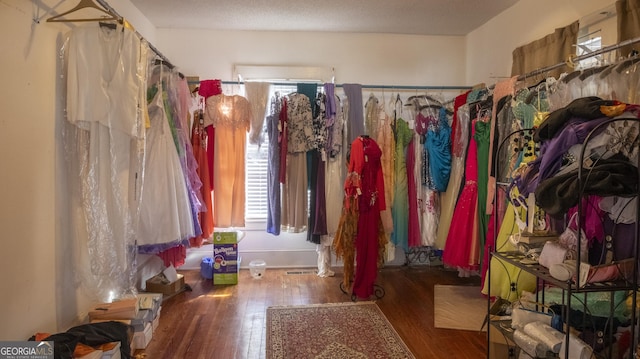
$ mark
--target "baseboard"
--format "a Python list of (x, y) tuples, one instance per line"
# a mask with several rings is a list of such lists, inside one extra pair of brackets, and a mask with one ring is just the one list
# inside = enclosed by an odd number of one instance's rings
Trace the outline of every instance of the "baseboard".
[[(239, 256), (241, 259), (240, 268), (249, 268), (249, 263), (253, 260), (264, 260), (269, 268), (306, 268), (317, 267), (317, 259), (318, 255), (316, 251), (312, 249), (292, 249), (286, 250), (264, 249), (254, 249), (250, 250), (239, 250)], [(184, 270), (200, 269), (200, 265), (204, 257), (212, 257), (213, 251), (212, 244), (198, 248), (192, 248), (187, 251), (187, 257), (184, 265), (178, 268)], [(337, 262), (332, 259), (332, 266)]]

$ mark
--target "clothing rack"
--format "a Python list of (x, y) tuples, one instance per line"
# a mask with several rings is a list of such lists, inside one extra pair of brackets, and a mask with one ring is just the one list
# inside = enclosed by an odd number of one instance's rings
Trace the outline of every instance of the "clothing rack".
[[(153, 45), (147, 40), (136, 30), (134, 30), (136, 35), (142, 40), (146, 42), (151, 50), (160, 58), (163, 63), (171, 68), (175, 67), (169, 59), (164, 55)], [(122, 23), (124, 19), (117, 11), (104, 0), (93, 0), (106, 9), (109, 14), (115, 17)], [(60, 22), (88, 21), (96, 21), (93, 19), (88, 20), (73, 20), (57, 21)], [(39, 19), (34, 19), (35, 23), (39, 23)], [(106, 19), (106, 21), (112, 20), (114, 19)]]
[[(168, 67), (172, 68), (176, 67), (172, 63), (167, 57), (163, 54), (152, 44), (147, 40), (136, 30), (135, 31), (136, 35), (142, 40), (146, 41), (151, 50), (162, 60), (164, 64), (170, 66)], [(94, 0), (118, 17), (123, 18), (119, 13), (104, 0)]]
[(570, 55), (566, 61), (545, 67), (534, 70), (526, 74), (520, 75), (517, 78), (518, 81), (526, 80), (527, 78), (536, 76), (555, 69), (566, 65), (573, 68), (574, 63), (586, 59), (605, 53), (610, 52), (629, 45), (635, 44), (640, 42), (640, 36), (632, 39), (626, 40), (616, 44), (608, 46), (602, 48), (580, 56)]
[[(380, 85), (364, 84), (360, 86), (364, 89), (380, 89), (403, 90), (467, 90), (473, 88), (470, 86), (422, 86), (400, 85)], [(242, 85), (246, 82), (242, 81), (220, 81), (224, 85)], [(295, 85), (295, 82), (269, 82), (273, 85), (278, 86), (288, 86)], [(336, 87), (343, 87), (343, 84), (335, 84)], [(318, 83), (318, 85), (323, 85), (323, 83)]]

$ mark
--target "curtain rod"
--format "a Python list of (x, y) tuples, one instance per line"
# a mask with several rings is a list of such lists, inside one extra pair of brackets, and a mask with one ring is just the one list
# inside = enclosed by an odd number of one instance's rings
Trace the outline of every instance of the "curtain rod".
[[(384, 89), (407, 90), (467, 90), (473, 88), (470, 86), (419, 86), (397, 85), (372, 85), (360, 85), (364, 89)], [(298, 82), (268, 82), (271, 84), (277, 86), (291, 86), (296, 84)], [(242, 85), (246, 82), (242, 81), (220, 81), (224, 85)], [(343, 84), (335, 84), (336, 87), (343, 87)], [(299, 81), (302, 83), (316, 83), (314, 82), (309, 82)], [(322, 85), (322, 82), (317, 84)]]
[[(134, 30), (137, 36), (141, 39), (147, 42), (149, 47), (159, 58), (171, 68), (175, 67), (171, 61), (164, 55), (152, 44), (147, 40), (136, 30)], [(121, 19), (123, 18), (117, 11), (104, 0), (94, 0), (96, 1), (105, 8)]]
[(613, 51), (625, 46), (631, 45), (640, 42), (640, 37), (626, 40), (616, 44), (604, 47), (598, 50), (595, 50), (587, 54), (582, 55), (578, 56), (571, 55), (567, 61), (559, 63), (535, 70), (523, 75), (519, 75), (516, 80), (521, 81), (526, 79), (526, 78), (535, 76), (566, 65), (599, 55), (605, 53)]

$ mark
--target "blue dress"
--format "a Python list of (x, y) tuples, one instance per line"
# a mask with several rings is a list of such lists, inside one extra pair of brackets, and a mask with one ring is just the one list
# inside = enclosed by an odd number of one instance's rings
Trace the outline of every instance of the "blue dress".
[(429, 179), (430, 188), (439, 192), (444, 192), (447, 190), (451, 169), (451, 128), (448, 123), (446, 116), (446, 110), (441, 108), (439, 114), (439, 119), (437, 123), (429, 123), (425, 142), (424, 146), (426, 150), (428, 161)]

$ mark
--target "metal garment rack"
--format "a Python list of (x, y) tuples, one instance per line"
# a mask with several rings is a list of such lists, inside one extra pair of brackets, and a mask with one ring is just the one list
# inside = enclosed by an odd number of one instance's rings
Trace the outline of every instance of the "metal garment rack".
[(635, 44), (640, 42), (640, 36), (632, 39), (626, 40), (616, 44), (608, 46), (602, 48), (580, 56), (570, 55), (568, 60), (552, 65), (534, 70), (528, 73), (518, 76), (516, 80), (521, 81), (527, 79), (527, 78), (536, 76), (555, 69), (567, 65), (565, 66), (573, 67), (574, 63), (586, 59), (605, 53), (607, 53), (629, 45)]
[[(135, 34), (142, 40), (146, 42), (151, 50), (159, 57), (161, 61), (167, 65), (172, 68), (175, 67), (171, 61), (155, 47), (152, 43), (147, 40), (136, 30), (134, 30)], [(124, 17), (120, 15), (117, 11), (104, 0), (90, 0), (94, 1), (106, 9), (109, 14), (116, 18), (120, 23), (124, 23)], [(88, 21), (99, 21), (99, 19), (92, 19), (88, 20), (75, 20), (56, 21), (59, 22), (65, 22)], [(57, 5), (53, 6), (45, 16), (63, 2), (65, 0), (61, 0)], [(41, 18), (35, 18), (32, 20), (36, 23), (40, 23)], [(83, 2), (81, 0), (80, 7), (87, 7), (83, 6)], [(117, 20), (109, 18), (104, 21)]]
[[(136, 30), (135, 32), (138, 37), (143, 40), (146, 41), (151, 50), (166, 64), (170, 67), (175, 67), (171, 61), (155, 47), (152, 43), (147, 40)], [(104, 0), (94, 0), (115, 15), (122, 19), (123, 17), (112, 7)]]
[[(360, 86), (364, 89), (380, 89), (403, 90), (468, 90), (472, 88), (471, 86), (429, 86), (397, 85), (383, 85), (363, 84)], [(296, 84), (296, 82), (268, 82), (271, 84), (277, 86), (292, 86)], [(243, 85), (246, 83), (243, 81), (220, 81), (224, 85)], [(343, 87), (343, 84), (335, 84), (337, 88)], [(318, 82), (319, 87), (325, 83)]]

